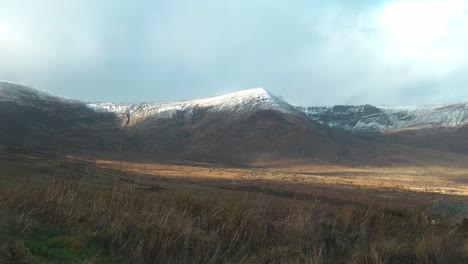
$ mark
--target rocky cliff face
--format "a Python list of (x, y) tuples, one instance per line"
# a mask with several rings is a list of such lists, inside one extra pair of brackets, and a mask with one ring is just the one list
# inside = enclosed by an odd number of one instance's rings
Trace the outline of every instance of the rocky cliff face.
[(388, 128), (392, 126), (392, 122), (383, 110), (371, 105), (355, 106), (338, 105), (331, 107), (318, 107), (298, 108), (305, 112), (311, 119), (333, 128), (342, 128), (346, 130), (365, 131), (379, 131)]
[(302, 110), (313, 120), (330, 127), (336, 127), (355, 132), (379, 132), (392, 130), (413, 129), (421, 129), (442, 127), (451, 128), (461, 127), (468, 124), (468, 103), (461, 103), (459, 104), (429, 105), (427, 106), (374, 106), (370, 105), (354, 106), (341, 105), (330, 107), (297, 107)]

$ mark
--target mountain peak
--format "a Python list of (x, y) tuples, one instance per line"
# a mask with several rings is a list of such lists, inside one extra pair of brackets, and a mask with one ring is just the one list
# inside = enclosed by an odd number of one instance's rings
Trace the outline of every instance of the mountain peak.
[(254, 88), (230, 93), (219, 96), (205, 98), (179, 102), (167, 103), (160, 104), (158, 103), (146, 104), (156, 112), (169, 110), (170, 113), (175, 109), (185, 109), (185, 110), (197, 108), (203, 108), (210, 109), (214, 111), (219, 111), (228, 112), (235, 116), (241, 116), (248, 112), (259, 110), (274, 110), (282, 112), (295, 112), (295, 109), (283, 100), (271, 94), (263, 88)]
[(233, 94), (246, 95), (256, 96), (261, 95), (270, 95), (270, 93), (265, 89), (261, 87), (259, 87), (255, 88), (247, 89), (235, 92), (231, 93)]
[(242, 90), (228, 93), (223, 95), (205, 98), (192, 100), (186, 102), (198, 102), (203, 101), (207, 103), (212, 103), (216, 104), (227, 100), (239, 100), (244, 101), (242, 100), (261, 99), (265, 99), (274, 97), (274, 96), (263, 88), (252, 88), (250, 89)]
[(184, 101), (157, 103), (125, 104), (99, 103), (89, 103), (88, 106), (96, 110), (116, 113), (120, 116), (128, 115), (130, 113), (135, 117), (140, 120), (150, 117), (155, 118), (171, 118), (181, 113), (185, 113), (187, 116), (191, 116), (195, 109), (206, 109), (207, 111), (227, 114), (232, 117), (243, 117), (249, 113), (253, 113), (259, 110), (272, 110), (284, 113), (293, 114), (298, 114), (298, 110), (283, 100), (271, 94), (263, 88), (253, 88), (250, 89), (233, 92), (218, 96)]

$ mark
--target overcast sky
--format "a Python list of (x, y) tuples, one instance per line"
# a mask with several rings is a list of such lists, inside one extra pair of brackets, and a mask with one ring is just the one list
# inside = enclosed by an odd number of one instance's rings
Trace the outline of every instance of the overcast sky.
[(426, 104), (444, 102), (468, 101), (468, 0), (397, 0), (393, 1), (329, 0), (204, 0), (190, 1), (168, 0), (0, 0), (0, 79), (30, 84), (70, 98), (94, 101), (167, 101), (202, 97), (255, 87), (263, 87), (295, 104), (306, 105), (358, 104)]

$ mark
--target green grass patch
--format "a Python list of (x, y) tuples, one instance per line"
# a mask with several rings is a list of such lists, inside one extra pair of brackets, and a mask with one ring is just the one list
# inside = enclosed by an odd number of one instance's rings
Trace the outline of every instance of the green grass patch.
[(18, 244), (25, 248), (21, 251), (27, 251), (30, 255), (32, 262), (43, 263), (41, 262), (50, 263), (110, 263), (109, 259), (104, 250), (105, 245), (97, 240), (83, 241), (77, 236), (63, 232), (60, 228), (43, 226), (41, 227), (35, 227), (28, 231), (24, 232), (16, 228), (10, 227), (5, 228), (0, 236), (13, 251)]

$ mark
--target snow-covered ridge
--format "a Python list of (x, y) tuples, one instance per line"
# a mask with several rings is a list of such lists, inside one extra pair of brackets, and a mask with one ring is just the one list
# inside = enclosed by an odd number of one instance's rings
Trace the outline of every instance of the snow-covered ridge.
[(0, 101), (10, 101), (18, 104), (39, 107), (48, 107), (57, 103), (66, 104), (78, 104), (98, 112), (106, 112), (113, 113), (120, 117), (124, 125), (131, 125), (148, 119), (171, 118), (191, 118), (200, 110), (216, 113), (221, 113), (228, 118), (241, 117), (259, 110), (274, 110), (279, 112), (297, 115), (302, 115), (301, 111), (317, 122), (332, 127), (338, 127), (353, 131), (383, 131), (401, 129), (408, 129), (438, 127), (460, 127), (468, 124), (468, 103), (427, 105), (419, 106), (382, 106), (362, 105), (358, 106), (340, 105), (329, 107), (295, 107), (268, 92), (262, 88), (256, 88), (208, 98), (174, 102), (152, 103), (85, 103), (54, 95), (44, 90), (18, 83), (6, 81), (0, 81)]
[(318, 122), (333, 127), (338, 127), (353, 131), (382, 131), (400, 129), (420, 128), (441, 127), (460, 127), (468, 124), (468, 103), (459, 103), (455, 104), (443, 104), (415, 106), (375, 106), (369, 105), (351, 106), (315, 107), (301, 108), (309, 117)]
[(78, 104), (85, 106), (97, 112), (104, 112), (113, 113), (120, 117), (124, 125), (132, 125), (150, 118), (156, 119), (163, 118), (189, 118), (193, 117), (195, 111), (200, 110), (211, 112), (218, 112), (224, 114), (230, 118), (241, 117), (245, 114), (260, 110), (274, 110), (285, 113), (302, 114), (292, 106), (283, 100), (273, 95), (262, 88), (257, 88), (230, 93), (224, 95), (200, 99), (172, 102), (126, 103), (113, 103), (91, 102), (87, 103), (68, 99), (63, 97), (57, 96), (47, 91), (22, 84), (6, 81), (0, 81), (0, 101), (10, 101), (21, 105), (47, 108), (55, 103)]
[(239, 117), (246, 113), (256, 110), (274, 110), (285, 113), (297, 113), (297, 110), (283, 100), (273, 95), (262, 88), (256, 88), (230, 93), (223, 95), (201, 99), (164, 103), (142, 103), (138, 104), (106, 103), (87, 103), (88, 107), (98, 111), (112, 112), (124, 118), (132, 118), (131, 122), (126, 121), (126, 123), (134, 123), (149, 118), (171, 118), (177, 115), (182, 115), (189, 118), (192, 116), (195, 109), (203, 109), (214, 112), (222, 112), (227, 114), (231, 117)]
[(55, 95), (48, 91), (38, 88), (20, 83), (2, 80), (0, 80), (0, 101), (13, 101), (19, 104), (28, 105), (33, 104), (37, 102), (51, 102), (76, 103), (79, 101), (72, 100), (61, 96)]
[(54, 96), (55, 95), (46, 90), (32, 86), (29, 86), (25, 84), (17, 82), (10, 81), (4, 80), (0, 80), (0, 87), (5, 86), (3, 85), (8, 85), (13, 86), (20, 87), (28, 89), (32, 89), (36, 90), (40, 93), (44, 93), (50, 95), (50, 96)]

